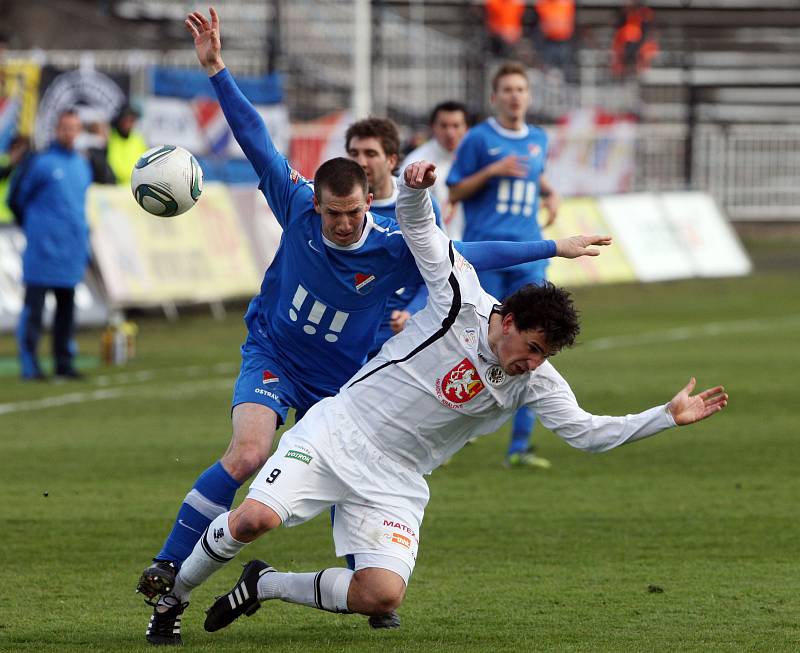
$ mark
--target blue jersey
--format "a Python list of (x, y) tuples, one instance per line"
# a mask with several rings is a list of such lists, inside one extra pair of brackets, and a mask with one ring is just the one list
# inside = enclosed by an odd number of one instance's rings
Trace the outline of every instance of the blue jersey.
[(464, 241), (480, 241), (492, 239), (521, 241), (541, 239), (537, 218), (541, 176), (544, 170), (547, 153), (547, 136), (543, 129), (529, 124), (517, 132), (503, 128), (493, 117), (469, 130), (459, 145), (447, 179), (448, 186), (455, 185), (489, 165), (512, 154), (526, 157), (528, 173), (526, 178), (506, 177), (492, 177), (482, 189), (463, 201), (465, 224), (463, 235)]
[[(278, 387), (277, 377), (289, 376), (295, 385), (293, 406), (305, 410), (322, 396), (332, 395), (360, 368), (369, 352), (390, 298), (398, 288), (417, 286), (423, 280), (395, 221), (376, 212), (366, 213), (361, 239), (345, 248), (326, 239), (321, 232), (321, 216), (314, 210), (312, 184), (291, 168), (285, 158), (277, 151), (261, 118), (239, 90), (226, 68), (211, 78), (221, 106), (235, 136), (259, 177), (259, 186), (283, 231), (278, 250), (264, 277), (259, 294), (251, 301), (245, 319), (249, 329), (247, 349), (251, 339), (279, 370), (266, 368), (255, 392), (235, 391), (234, 401), (261, 401), (285, 413), (271, 388)], [(504, 267), (555, 255), (555, 242), (544, 241), (536, 243), (483, 243), (471, 248), (469, 243), (459, 243), (459, 250), (478, 269)], [(258, 375), (257, 364), (248, 373)]]
[[(394, 333), (390, 325), (392, 313), (397, 310), (407, 310), (413, 314), (422, 308), (427, 300), (427, 288), (421, 280), (418, 284), (410, 284), (397, 290), (388, 298), (386, 310), (383, 318), (368, 356), (372, 357)], [(372, 212), (394, 219), (397, 195), (397, 186), (395, 181), (392, 196), (381, 200), (372, 200)], [(441, 228), (442, 222), (440, 206), (433, 196), (431, 196), (432, 203), (437, 226)]]

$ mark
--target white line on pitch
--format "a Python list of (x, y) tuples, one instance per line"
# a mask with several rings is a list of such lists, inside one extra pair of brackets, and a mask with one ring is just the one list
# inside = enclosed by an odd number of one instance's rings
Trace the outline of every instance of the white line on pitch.
[(684, 341), (693, 338), (740, 333), (749, 333), (763, 331), (773, 331), (781, 328), (800, 327), (800, 315), (792, 315), (779, 318), (763, 318), (724, 322), (709, 323), (701, 325), (673, 328), (636, 335), (616, 336), (591, 340), (583, 344), (582, 348), (599, 351), (622, 347), (656, 344), (666, 342)]
[(159, 385), (107, 388), (86, 392), (75, 392), (41, 399), (0, 404), (0, 416), (7, 414), (75, 404), (137, 396), (153, 396), (172, 399), (194, 393), (225, 388), (230, 389), (233, 381), (227, 377), (223, 379), (198, 380), (174, 383), (167, 389)]

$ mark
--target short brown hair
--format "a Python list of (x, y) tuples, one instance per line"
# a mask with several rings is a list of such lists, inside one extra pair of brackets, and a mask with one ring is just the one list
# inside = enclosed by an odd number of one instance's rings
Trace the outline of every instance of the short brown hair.
[(365, 197), (368, 193), (368, 180), (365, 172), (355, 161), (342, 157), (337, 157), (324, 162), (317, 170), (314, 177), (314, 190), (318, 203), (322, 199), (321, 195), (323, 187), (333, 195), (339, 197), (346, 197), (357, 187), (361, 188)]
[(528, 81), (528, 71), (526, 66), (520, 62), (512, 61), (507, 61), (500, 66), (495, 72), (491, 81), (492, 87), (492, 91), (496, 92), (500, 78), (510, 75), (520, 75)]
[(386, 156), (397, 155), (399, 156), (400, 144), (399, 132), (396, 124), (391, 119), (371, 117), (356, 122), (350, 125), (346, 132), (345, 139), (346, 150), (349, 150), (350, 142), (352, 138), (375, 138), (379, 140)]

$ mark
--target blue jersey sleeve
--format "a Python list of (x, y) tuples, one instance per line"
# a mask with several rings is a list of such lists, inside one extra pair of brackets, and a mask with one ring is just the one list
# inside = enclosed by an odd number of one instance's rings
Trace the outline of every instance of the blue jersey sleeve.
[(443, 228), (442, 215), (440, 206), (438, 202), (435, 198), (431, 192), (430, 197), (432, 204), (436, 225), (441, 229)]
[(405, 308), (412, 315), (422, 309), (427, 301), (428, 294), (427, 287), (423, 282), (418, 287), (412, 298), (409, 301)]
[(501, 241), (464, 242), (454, 241), (454, 246), (473, 266), (477, 271), (494, 270), (510, 267), (520, 264), (553, 257), (556, 253), (555, 240), (542, 240), (521, 242)]
[(313, 192), (308, 182), (296, 172), (292, 170), (284, 156), (276, 149), (265, 124), (259, 113), (243, 94), (226, 68), (210, 78), (221, 107), (234, 136), (259, 177), (259, 185), (282, 228), (286, 228), (291, 217), (296, 213), (293, 209), (307, 210)]
[(464, 137), (456, 150), (455, 157), (446, 181), (448, 186), (454, 186), (473, 174), (482, 168), (480, 156), (483, 140), (477, 130), (472, 129)]

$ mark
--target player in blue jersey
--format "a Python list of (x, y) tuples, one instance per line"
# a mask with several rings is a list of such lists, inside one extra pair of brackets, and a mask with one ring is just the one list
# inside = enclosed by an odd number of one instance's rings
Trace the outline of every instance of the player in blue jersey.
[[(259, 177), (259, 185), (283, 230), (280, 246), (263, 280), (260, 292), (250, 303), (245, 318), (249, 333), (242, 349), (242, 364), (232, 398), (232, 441), (222, 458), (202, 473), (184, 499), (172, 530), (152, 565), (143, 572), (137, 589), (151, 599), (169, 590), (176, 571), (210, 523), (229, 508), (239, 487), (262, 465), (270, 453), (276, 429), (285, 420), (289, 409), (295, 407), (299, 416), (319, 400), (332, 395), (362, 365), (384, 312), (387, 298), (399, 287), (420, 283), (421, 275), (395, 221), (371, 212), (367, 178), (359, 164), (344, 158), (332, 159), (318, 168), (313, 185), (292, 169), (275, 147), (259, 114), (243, 96), (222, 61), (217, 13), (212, 10), (210, 23), (201, 13), (191, 13), (185, 24), (194, 37), (198, 58), (208, 74), (233, 133)], [(533, 260), (557, 254), (572, 257), (588, 253), (587, 246), (601, 241), (600, 237), (577, 237), (556, 242), (456, 244), (476, 268)]]
[[(389, 119), (372, 117), (350, 124), (345, 135), (345, 145), (348, 157), (357, 162), (364, 170), (368, 179), (370, 192), (373, 196), (371, 211), (394, 219), (397, 194), (397, 181), (394, 173), (399, 160), (400, 136), (395, 123)], [(403, 329), (407, 320), (425, 305), (427, 298), (426, 284), (419, 282), (399, 289), (389, 296), (385, 313), (368, 356), (372, 357), (379, 351), (385, 341)], [(437, 225), (441, 227), (441, 212), (438, 203), (432, 198)]]
[[(464, 221), (464, 241), (479, 241), (499, 239), (523, 242), (542, 239), (537, 218), (540, 198), (549, 215), (546, 226), (554, 222), (560, 199), (543, 174), (547, 153), (547, 135), (541, 128), (525, 123), (525, 116), (531, 100), (527, 71), (523, 65), (509, 61), (499, 68), (492, 80), (492, 100), (495, 116), (471, 128), (460, 143), (447, 179), (451, 202), (463, 201)], [(503, 270), (481, 271), (479, 277), (482, 287), (500, 301), (527, 283), (541, 284), (546, 278), (547, 260), (541, 260)], [(505, 462), (507, 466), (550, 468), (550, 462), (534, 453), (529, 441), (536, 417), (529, 408), (523, 407), (515, 415), (510, 443)]]

